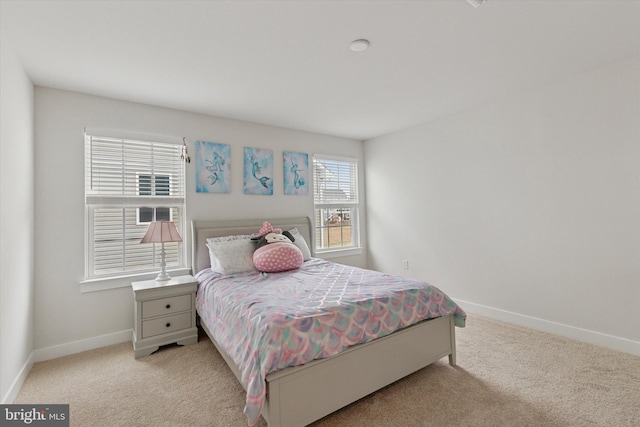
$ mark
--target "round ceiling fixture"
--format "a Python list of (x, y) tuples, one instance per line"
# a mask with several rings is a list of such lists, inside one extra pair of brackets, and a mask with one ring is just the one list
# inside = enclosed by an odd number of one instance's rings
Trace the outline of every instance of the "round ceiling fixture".
[(370, 43), (368, 40), (364, 39), (357, 39), (359, 40), (354, 40), (350, 45), (350, 49), (353, 51), (360, 52), (365, 50), (369, 47)]
[(486, 2), (486, 0), (467, 0), (467, 2), (471, 4), (473, 7), (477, 8)]

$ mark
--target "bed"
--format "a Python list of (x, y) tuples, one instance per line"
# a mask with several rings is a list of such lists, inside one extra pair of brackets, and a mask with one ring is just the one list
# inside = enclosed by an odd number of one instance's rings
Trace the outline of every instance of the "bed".
[[(229, 293), (235, 292), (245, 297), (242, 319), (236, 319), (234, 325), (237, 335), (251, 334), (254, 329), (264, 330), (264, 326), (253, 326), (257, 319), (265, 318), (264, 311), (253, 311), (272, 282), (287, 283), (294, 290), (310, 276), (324, 276), (330, 274), (345, 274), (366, 278), (377, 273), (333, 263), (313, 257), (313, 237), (311, 221), (307, 217), (293, 218), (265, 219), (275, 227), (285, 230), (296, 230), (310, 249), (303, 266), (293, 272), (268, 274), (253, 272), (225, 275), (210, 272), (211, 261), (207, 239), (225, 240), (229, 236), (251, 235), (261, 228), (264, 220), (192, 221), (192, 269), (199, 281), (198, 295), (196, 304), (201, 326), (247, 392), (247, 405), (245, 409), (249, 425), (255, 424), (261, 415), (270, 427), (290, 427), (307, 425), (448, 355), (449, 365), (456, 365), (455, 326), (464, 326), (465, 313), (437, 288), (428, 286), (444, 302), (436, 304), (436, 296), (428, 305), (435, 310), (447, 306), (446, 314), (430, 314), (427, 320), (416, 320), (414, 314), (403, 306), (397, 307), (401, 316), (393, 316), (401, 325), (404, 312), (409, 322), (415, 322), (394, 332), (373, 331), (370, 338), (357, 337), (354, 342), (362, 342), (343, 348), (334, 341), (327, 349), (306, 343), (304, 339), (298, 338), (299, 346), (305, 346), (304, 354), (315, 354), (314, 360), (296, 360), (301, 356), (293, 355), (290, 362), (283, 356), (285, 349), (277, 356), (264, 356), (261, 345), (259, 350), (247, 351), (232, 332), (223, 333), (220, 323), (226, 312), (232, 311)], [(271, 365), (255, 373), (247, 368), (245, 359), (252, 358), (263, 360), (269, 358)], [(303, 313), (287, 313), (287, 319), (304, 322)], [(314, 329), (327, 316), (313, 315)], [(291, 292), (280, 289), (279, 299), (288, 300)], [(410, 289), (408, 298), (419, 295), (427, 291)], [(397, 295), (401, 295), (407, 285), (398, 281)], [(210, 301), (224, 301), (213, 309)], [(366, 279), (359, 279), (365, 289), (367, 284)], [(384, 275), (386, 280), (401, 278)], [(365, 301), (356, 304), (371, 304)]]

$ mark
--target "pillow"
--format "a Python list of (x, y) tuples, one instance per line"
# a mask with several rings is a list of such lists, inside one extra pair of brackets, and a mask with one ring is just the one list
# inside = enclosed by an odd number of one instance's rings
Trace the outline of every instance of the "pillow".
[(250, 271), (256, 271), (253, 261), (253, 253), (255, 249), (255, 243), (249, 239), (238, 239), (226, 241), (211, 241), (207, 243), (209, 251), (211, 266), (211, 270), (221, 274), (228, 275)]
[(304, 261), (308, 261), (311, 257), (311, 253), (309, 248), (304, 238), (297, 229), (298, 228), (294, 228), (288, 231), (291, 233), (295, 240), (293, 243), (299, 248), (303, 256)]
[(253, 263), (258, 270), (262, 272), (279, 272), (297, 269), (302, 265), (304, 261), (302, 253), (298, 247), (291, 243), (287, 242), (278, 242), (268, 244), (257, 249), (253, 254)]

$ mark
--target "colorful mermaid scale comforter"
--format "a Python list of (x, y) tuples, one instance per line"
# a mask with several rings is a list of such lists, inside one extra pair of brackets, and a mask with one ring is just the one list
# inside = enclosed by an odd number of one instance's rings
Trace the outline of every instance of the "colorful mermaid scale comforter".
[(329, 262), (318, 258), (311, 258), (298, 270), (266, 274), (250, 272), (224, 276), (206, 269), (196, 274), (199, 284), (196, 301), (197, 311), (211, 333), (240, 369), (242, 382), (247, 392), (245, 412), (250, 426), (256, 423), (260, 415), (266, 398), (266, 375), (281, 369), (332, 356), (353, 345), (374, 340), (422, 320), (453, 314), (456, 326), (464, 327), (466, 315), (448, 296), (435, 287), (423, 282)]

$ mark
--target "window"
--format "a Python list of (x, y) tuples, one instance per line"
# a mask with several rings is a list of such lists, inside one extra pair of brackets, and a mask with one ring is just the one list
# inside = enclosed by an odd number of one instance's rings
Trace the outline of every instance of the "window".
[(358, 209), (359, 205), (358, 192), (358, 171), (356, 159), (344, 158), (320, 155), (314, 155), (313, 163), (314, 183), (314, 196), (316, 251), (320, 252), (340, 249), (355, 248), (359, 246)]
[[(159, 268), (161, 244), (139, 244), (151, 221), (173, 221), (180, 234), (184, 236), (185, 191), (184, 164), (180, 157), (181, 144), (106, 137), (86, 133), (85, 140), (86, 271), (85, 275), (87, 280), (113, 277), (155, 271)], [(167, 268), (185, 268), (185, 257), (183, 243), (166, 243), (165, 247)]]
[[(158, 175), (140, 174), (138, 177), (138, 195), (143, 196), (149, 196), (153, 195), (160, 196), (170, 196), (170, 176), (166, 175)], [(137, 209), (137, 224), (148, 224), (154, 221), (171, 221), (171, 209), (163, 207), (155, 208), (142, 207)]]

